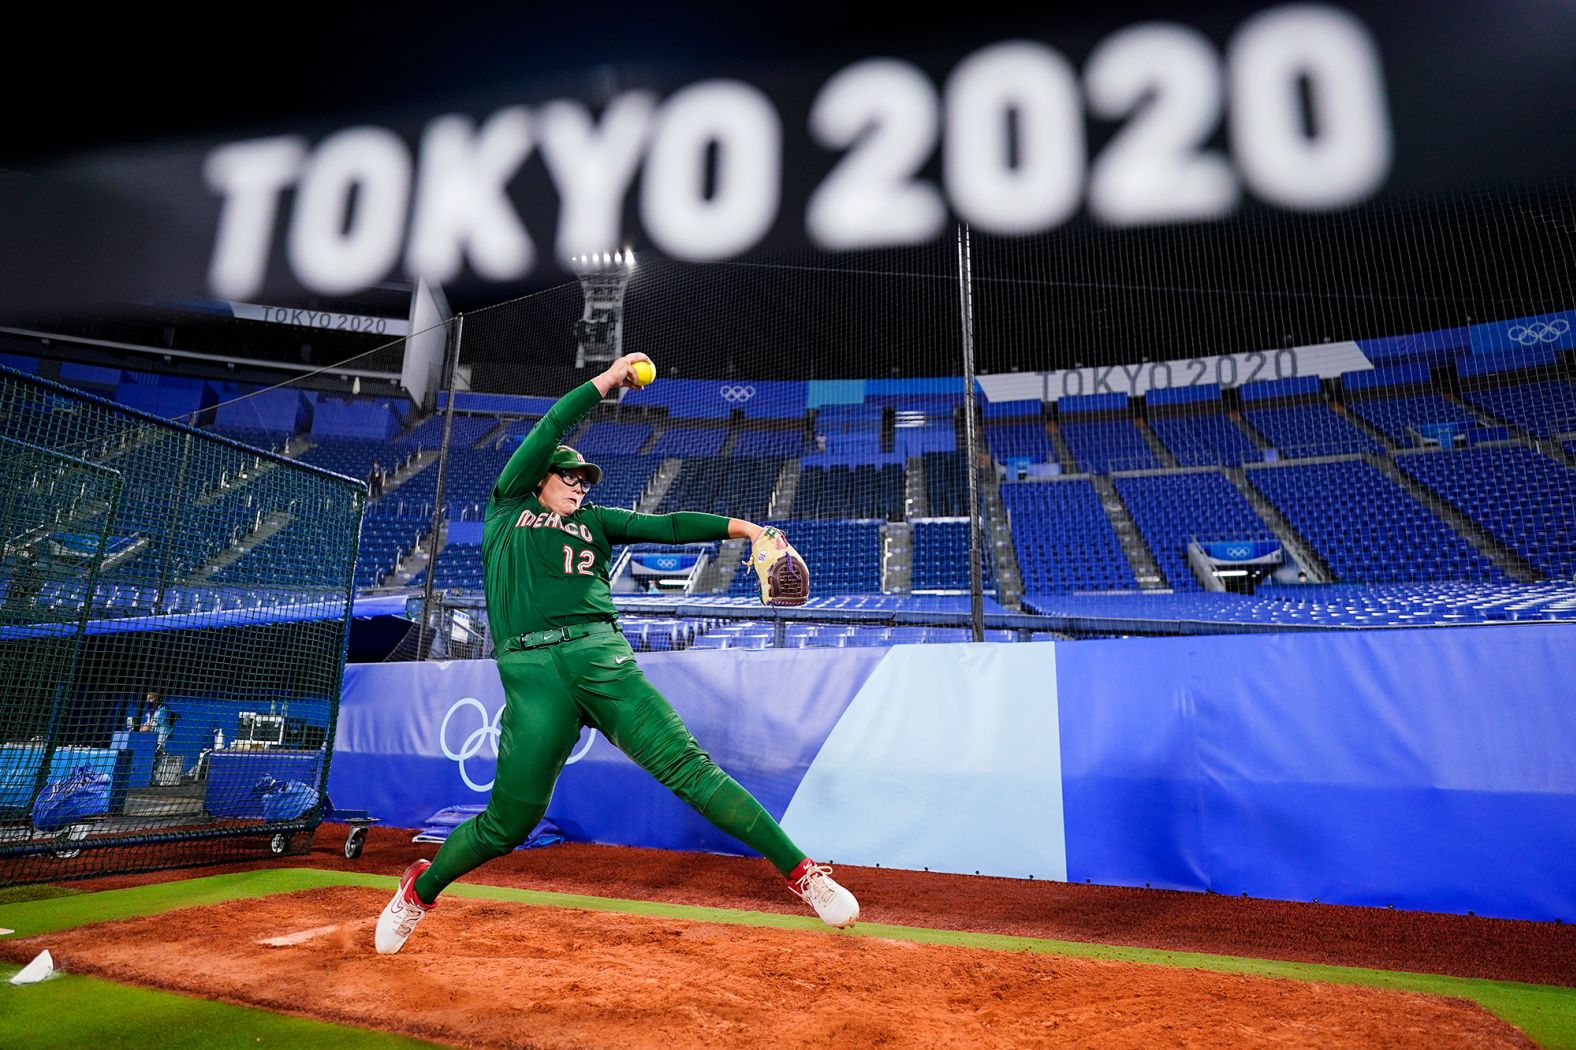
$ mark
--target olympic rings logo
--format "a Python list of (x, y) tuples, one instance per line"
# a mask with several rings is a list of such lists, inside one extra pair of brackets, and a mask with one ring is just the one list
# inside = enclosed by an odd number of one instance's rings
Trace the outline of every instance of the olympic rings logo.
[[(494, 785), (495, 779), (480, 784), (471, 778), (466, 764), (468, 760), (481, 754), (484, 747), (490, 745), (494, 760), (498, 757), (501, 718), (505, 707), (500, 705), (497, 713), (490, 718), (483, 703), (475, 697), (464, 697), (451, 706), (444, 716), (440, 728), (440, 746), (446, 758), (457, 763), (461, 779), (472, 790), (479, 793), (489, 793)], [(479, 726), (465, 737), (457, 750), (450, 746), (450, 723), (461, 709), (474, 709), (480, 720)], [(565, 765), (571, 765), (585, 757), (595, 742), (597, 731), (592, 729), (583, 744), (565, 760)]]
[[(481, 793), (490, 792), (494, 783), (494, 779), (480, 785), (470, 777), (466, 764), (467, 760), (480, 754), (484, 746), (491, 744), (494, 760), (497, 756), (501, 717), (504, 709), (501, 705), (497, 713), (489, 719), (485, 708), (479, 700), (473, 697), (464, 697), (452, 705), (444, 717), (440, 729), (440, 745), (446, 758), (457, 763), (461, 778), (471, 790)], [(449, 727), (451, 721), (459, 710), (473, 708), (480, 717), (480, 726), (465, 738), (458, 751), (451, 748), (449, 742)]]
[(741, 403), (753, 397), (756, 392), (754, 386), (722, 386), (719, 392), (724, 401)]
[(1570, 322), (1562, 318), (1549, 322), (1535, 322), (1529, 325), (1514, 325), (1507, 330), (1508, 338), (1525, 346), (1532, 346), (1540, 342), (1547, 343), (1555, 342), (1570, 331)]

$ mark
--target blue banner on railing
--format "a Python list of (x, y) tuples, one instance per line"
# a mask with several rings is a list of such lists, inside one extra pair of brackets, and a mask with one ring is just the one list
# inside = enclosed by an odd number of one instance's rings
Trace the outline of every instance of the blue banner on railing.
[(1438, 423), (1418, 423), (1414, 428), (1419, 438), (1425, 443), (1435, 443), (1445, 448), (1454, 448), (1463, 438), (1468, 425), (1461, 422), (1440, 422)]
[(678, 418), (708, 418), (727, 419), (736, 408), (749, 418), (795, 418), (803, 416), (806, 408), (807, 384), (803, 381), (781, 380), (737, 380), (667, 379), (648, 388), (631, 391), (625, 395), (624, 404), (633, 407), (667, 407), (671, 416)]
[(1384, 363), (1414, 361), (1435, 364), (1447, 362), (1471, 344), (1471, 336), (1467, 328), (1451, 328), (1370, 339), (1359, 340), (1359, 345), (1365, 355), (1377, 365)]
[[(1576, 633), (1564, 625), (821, 650), (701, 651), (639, 655), (640, 665), (719, 764), (750, 790), (811, 856), (846, 863), (1168, 888), (1542, 920), (1576, 918), (1576, 706), (1569, 702)], [(349, 666), (329, 789), (337, 807), (365, 808), (391, 826), (419, 827), (440, 808), (485, 802), (494, 775), (501, 686), (492, 661)], [(596, 734), (586, 730), (560, 780), (547, 815), (570, 839), (676, 849), (745, 853)]]
[[(367, 809), (392, 826), (417, 827), (441, 807), (486, 801), (495, 775), (502, 686), (493, 661), (457, 661), (444, 663), (348, 665), (329, 788), (336, 805)], [(827, 662), (822, 653), (795, 651), (751, 653), (744, 662), (732, 652), (639, 655), (640, 667), (673, 705), (705, 749), (776, 816), (782, 814), (820, 745), (885, 650), (846, 652), (847, 659)], [(711, 827), (589, 728), (571, 755), (547, 815), (576, 839), (656, 847), (742, 852), (744, 847)]]
[(1510, 351), (1544, 349), (1569, 349), (1576, 346), (1576, 309), (1560, 312), (1475, 325), (1470, 328), (1471, 347), (1473, 355)]
[(1265, 897), (1549, 920), (1576, 916), (1576, 710), (1570, 702), (1569, 668), (1576, 665), (1576, 633), (1562, 625), (1077, 642), (1057, 647), (1069, 880), (1132, 886), (1149, 885)]
[(631, 555), (632, 568), (638, 571), (644, 570), (647, 574), (679, 573), (689, 571), (698, 562), (699, 555), (694, 553), (674, 552), (642, 553)]
[(1254, 561), (1271, 556), (1281, 550), (1281, 543), (1277, 540), (1235, 540), (1237, 541), (1205, 542), (1201, 544), (1208, 556), (1216, 561), (1245, 562)]

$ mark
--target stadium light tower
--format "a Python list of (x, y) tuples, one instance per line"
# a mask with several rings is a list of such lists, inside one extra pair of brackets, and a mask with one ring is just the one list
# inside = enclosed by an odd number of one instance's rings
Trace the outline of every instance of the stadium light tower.
[(589, 364), (607, 365), (622, 355), (622, 317), (624, 294), (635, 267), (634, 252), (627, 248), (621, 251), (594, 253), (572, 257), (571, 263), (583, 290), (585, 311), (574, 327), (577, 346), (575, 366), (582, 369)]

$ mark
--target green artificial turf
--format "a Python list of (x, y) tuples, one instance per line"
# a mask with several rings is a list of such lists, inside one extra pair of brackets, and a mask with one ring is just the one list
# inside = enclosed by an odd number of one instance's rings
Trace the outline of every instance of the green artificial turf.
[(45, 884), (0, 887), (0, 905), (65, 896), (81, 895), (84, 891), (78, 889)]
[[(1475, 1001), (1551, 1050), (1576, 1050), (1576, 988), (1096, 944), (1025, 937), (865, 923), (847, 931), (834, 931), (807, 917), (455, 883), (449, 895), (615, 913), (796, 930), (814, 930), (833, 935), (881, 938), (991, 950), (1039, 952), (1074, 957), (1383, 988)], [(17, 937), (229, 900), (340, 885), (394, 888), (395, 877), (314, 869), (269, 869), (108, 891), (0, 904), (0, 927), (13, 929)], [(122, 988), (107, 982), (93, 982), (93, 1019), (73, 1019), (86, 1011), (52, 1007), (52, 1023), (84, 1025), (61, 1032), (66, 1045), (111, 1046), (93, 1033), (120, 1029), (98, 1002), (98, 987)], [(34, 988), (65, 996), (82, 978), (61, 976)], [(149, 999), (126, 999), (129, 1020), (158, 1011)], [(29, 989), (0, 986), (0, 1002), (13, 1007)], [(220, 1005), (171, 995), (181, 1004), (166, 1009), (188, 1011)], [(322, 1024), (325, 1030), (360, 1038), (361, 1031)], [(182, 1012), (172, 1023), (198, 1025), (199, 1021)], [(126, 988), (125, 993), (147, 997), (167, 994)], [(246, 1012), (266, 1019), (278, 1016), (255, 1010)], [(316, 1042), (312, 1045), (373, 1045)], [(226, 1045), (203, 1039), (201, 1045)]]
[(395, 886), (393, 877), (312, 869), (265, 869), (254, 871), (160, 883), (115, 890), (0, 905), (0, 927), (14, 929), (13, 937), (25, 937), (84, 925), (155, 914), (174, 909), (215, 904), (238, 899), (338, 885)]
[[(134, 987), (89, 977), (59, 974), (35, 985), (0, 984), (0, 1021), (6, 1033), (25, 1033), (24, 1042), (8, 1045), (65, 1048), (89, 1047), (99, 1050), (118, 1047), (170, 1050), (224, 1050), (246, 1048), (384, 1050), (435, 1046), (427, 1042), (393, 1034), (343, 1026), (177, 994)], [(21, 967), (0, 964), (0, 980), (6, 980)]]

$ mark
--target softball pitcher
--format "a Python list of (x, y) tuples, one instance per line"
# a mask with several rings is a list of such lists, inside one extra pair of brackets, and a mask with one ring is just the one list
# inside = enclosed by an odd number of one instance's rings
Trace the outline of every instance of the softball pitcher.
[(831, 878), (831, 869), (806, 857), (758, 801), (712, 761), (667, 701), (646, 679), (617, 625), (607, 577), (613, 544), (640, 542), (680, 543), (771, 535), (784, 547), (780, 533), (740, 519), (693, 512), (653, 515), (585, 504), (588, 490), (601, 479), (601, 469), (561, 442), (600, 401), (618, 386), (638, 386), (632, 366), (647, 355), (631, 353), (615, 361), (605, 372), (567, 394), (536, 424), (506, 465), (488, 500), (483, 548), (487, 610), (506, 701), (500, 725), (496, 779), (486, 810), (454, 829), (432, 860), (409, 865), (376, 925), (376, 951), (396, 954), (446, 886), (490, 859), (509, 853), (525, 840), (546, 811), (557, 778), (584, 725), (592, 726), (712, 823), (762, 855), (783, 875), (790, 889), (832, 926), (850, 927), (860, 914), (855, 897)]

